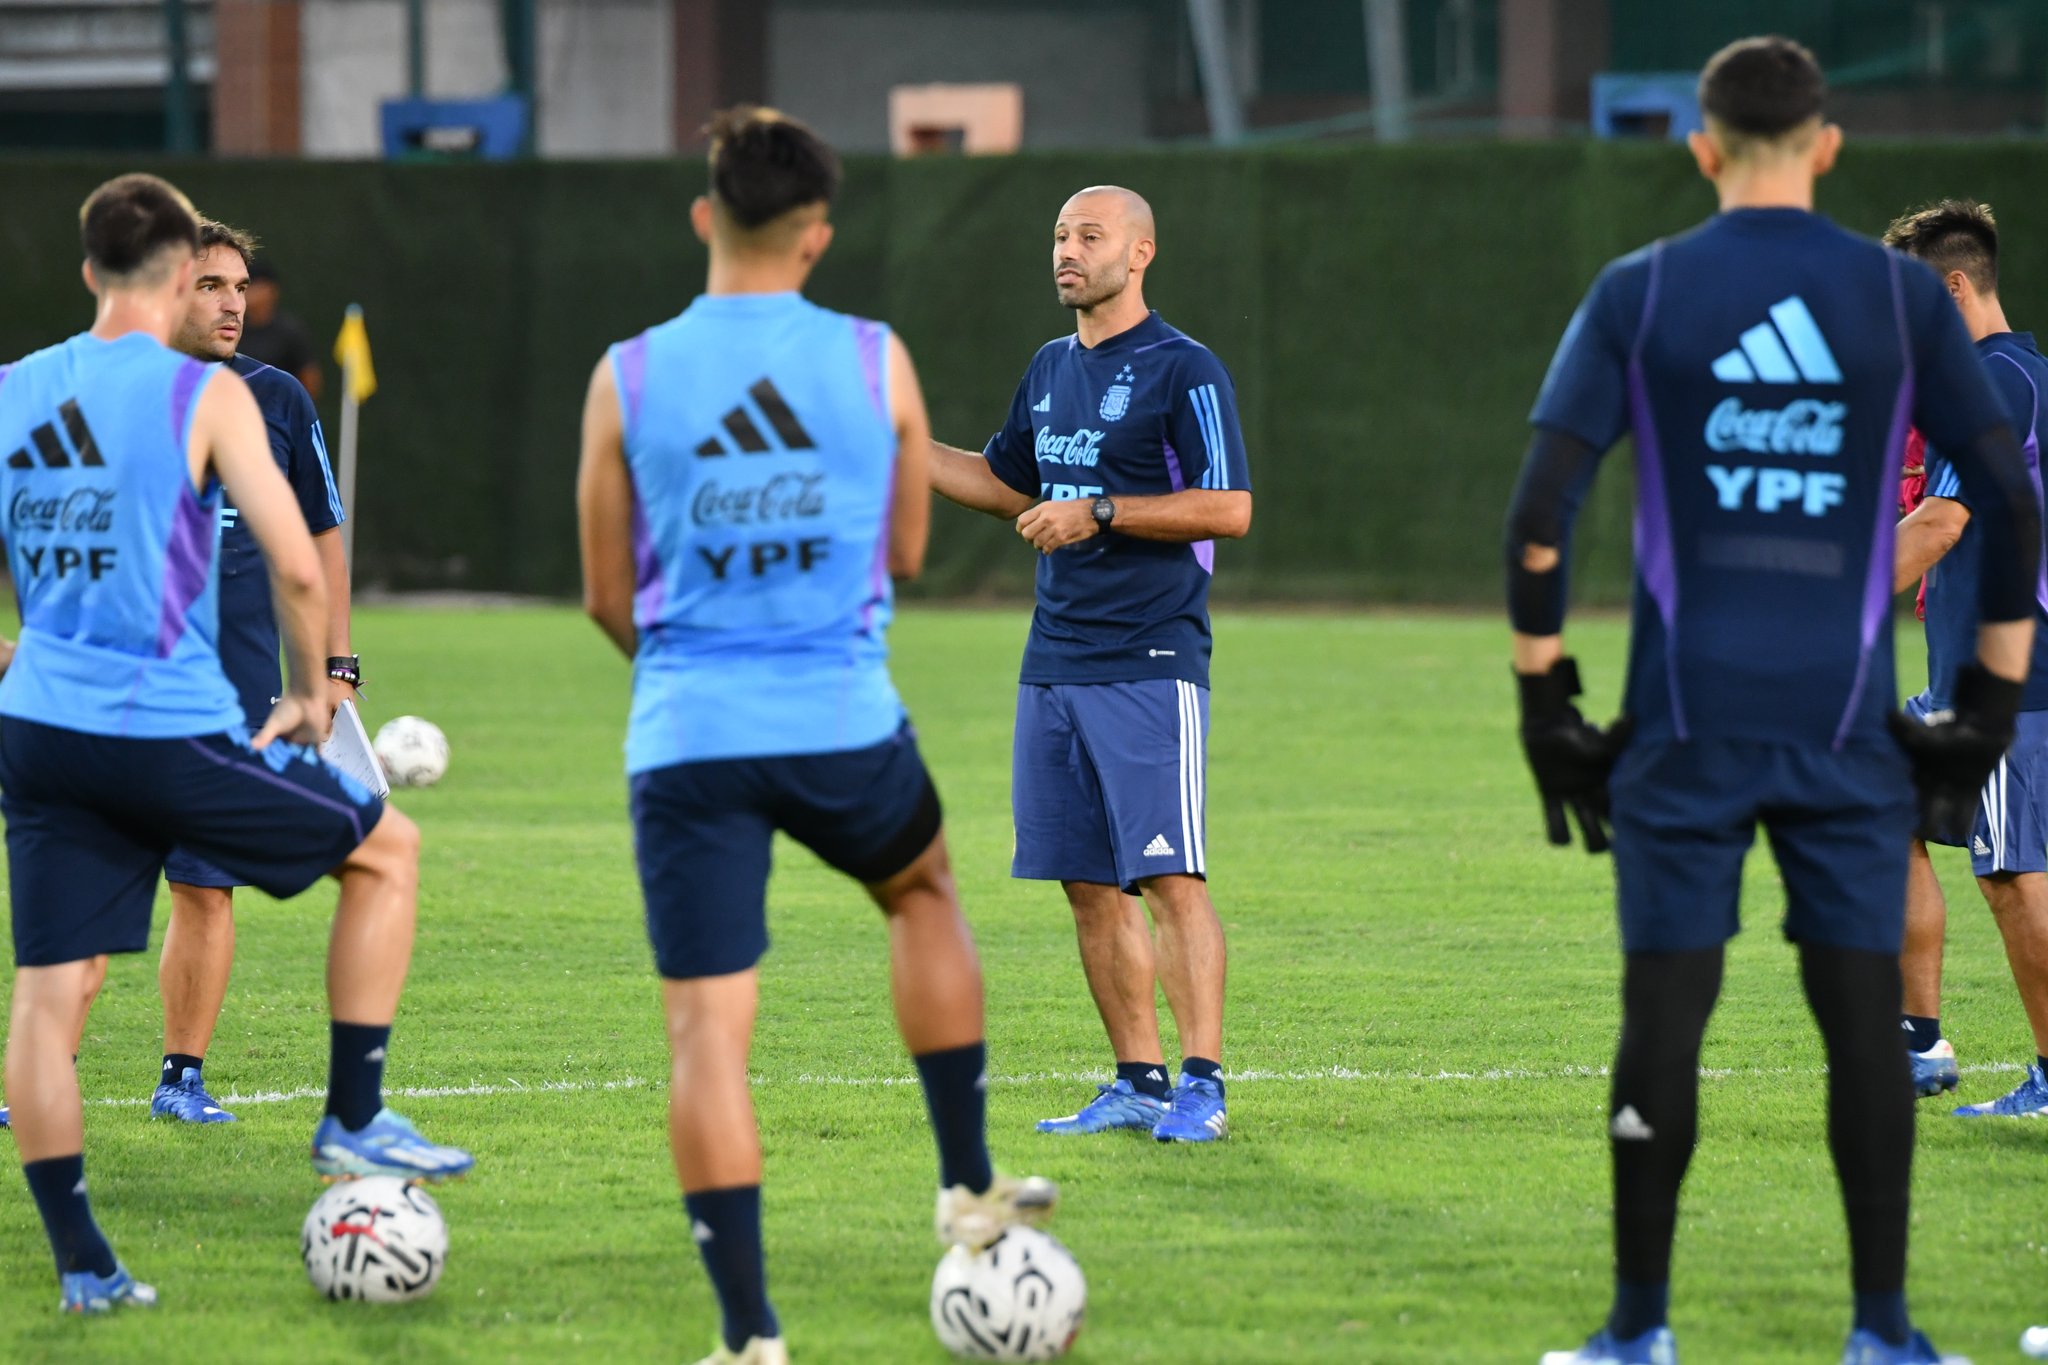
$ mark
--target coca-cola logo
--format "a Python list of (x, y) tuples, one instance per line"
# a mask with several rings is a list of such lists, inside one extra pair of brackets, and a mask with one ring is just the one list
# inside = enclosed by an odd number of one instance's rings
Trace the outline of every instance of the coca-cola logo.
[(1704, 435), (1707, 446), (1717, 452), (1744, 450), (1760, 454), (1797, 454), (1827, 456), (1838, 454), (1842, 444), (1842, 424), (1847, 412), (1847, 404), (1800, 398), (1780, 409), (1746, 409), (1737, 398), (1729, 397), (1716, 406), (1707, 419)]
[(9, 506), (9, 527), (14, 532), (33, 531), (46, 533), (62, 531), (107, 532), (113, 529), (115, 488), (75, 488), (60, 496), (35, 496), (26, 488), (18, 489)]
[(711, 478), (699, 486), (692, 499), (692, 521), (697, 525), (751, 526), (822, 517), (826, 508), (823, 474), (789, 474), (779, 474), (762, 483), (727, 484)]

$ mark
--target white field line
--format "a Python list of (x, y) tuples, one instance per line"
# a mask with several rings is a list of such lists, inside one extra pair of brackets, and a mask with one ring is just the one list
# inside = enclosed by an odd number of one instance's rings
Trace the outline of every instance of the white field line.
[[(1271, 1082), (1373, 1082), (1393, 1084), (1578, 1080), (1607, 1078), (1610, 1068), (1589, 1066), (1548, 1069), (1505, 1068), (1476, 1071), (1373, 1071), (1339, 1067), (1307, 1071), (1248, 1071), (1225, 1074), (1228, 1084)], [(511, 1078), (502, 1083), (390, 1088), (386, 1094), (403, 1098), (491, 1097), (521, 1094), (583, 1093), (660, 1088), (664, 1082), (629, 1076), (600, 1082), (546, 1081), (527, 1084)], [(754, 1085), (807, 1085), (849, 1088), (916, 1086), (915, 1076), (869, 1077), (806, 1073), (786, 1078), (754, 1077)], [(323, 1088), (304, 1087), (292, 1090), (231, 1093), (217, 1097), (223, 1108), (323, 1098)], [(1797, 1075), (1824, 1076), (1826, 1068), (1701, 1068), (1701, 1077), (1712, 1080), (1738, 1080)], [(1048, 1072), (990, 1076), (992, 1084), (1011, 1085), (1046, 1083), (1080, 1084), (1101, 1083), (1101, 1072)], [(2017, 1073), (2025, 1068), (2011, 1062), (1962, 1066), (1963, 1074)], [(93, 1098), (87, 1103), (108, 1108), (149, 1104), (148, 1097), (126, 1096)]]

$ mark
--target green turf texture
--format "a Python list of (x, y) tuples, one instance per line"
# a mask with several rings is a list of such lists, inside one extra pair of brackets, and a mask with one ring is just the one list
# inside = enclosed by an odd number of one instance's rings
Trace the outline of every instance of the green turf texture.
[[(1058, 1178), (1066, 1194), (1055, 1228), (1085, 1266), (1092, 1299), (1075, 1360), (1102, 1362), (1523, 1362), (1582, 1338), (1606, 1311), (1608, 1255), (1604, 1069), (1615, 1037), (1617, 960), (1608, 862), (1545, 846), (1516, 746), (1502, 625), (1480, 617), (1227, 614), (1217, 622), (1208, 851), (1231, 952), (1228, 1029), (1232, 1139), (1217, 1146), (1167, 1149), (1135, 1134), (1057, 1140), (1031, 1131), (1034, 1118), (1073, 1110), (1110, 1062), (1075, 957), (1068, 914), (1056, 888), (1008, 880), (1007, 754), (1024, 612), (914, 609), (896, 626), (896, 671), (943, 792), (959, 881), (988, 973), (992, 1144), (1003, 1167)], [(318, 1099), (244, 1104), (240, 1124), (191, 1130), (146, 1120), (161, 1027), (153, 953), (116, 959), (79, 1066), (88, 1109), (88, 1168), (99, 1215), (120, 1255), (164, 1294), (158, 1310), (91, 1321), (60, 1318), (47, 1248), (17, 1167), (0, 1162), (0, 1361), (692, 1361), (710, 1345), (716, 1312), (681, 1215), (664, 1136), (666, 1052), (640, 916), (619, 758), (629, 670), (570, 610), (360, 612), (371, 722), (413, 711), (445, 727), (455, 759), (441, 786), (399, 798), (426, 833), (418, 948), (392, 1048), (391, 1087), (494, 1087), (492, 1094), (397, 1099), (430, 1136), (474, 1149), (476, 1174), (440, 1195), (454, 1239), (447, 1276), (428, 1301), (391, 1309), (320, 1301), (297, 1263), (299, 1220), (319, 1190), (304, 1155)], [(755, 1069), (766, 1144), (769, 1278), (798, 1365), (944, 1361), (926, 1321), (934, 1156), (889, 1014), (883, 932), (857, 892), (793, 846), (779, 850)], [(1846, 1241), (1824, 1137), (1822, 1056), (1776, 923), (1782, 899), (1760, 855), (1704, 1064), (1702, 1146), (1689, 1179), (1675, 1266), (1674, 1325), (1690, 1362), (1834, 1361), (1847, 1326)], [(1918, 1318), (1946, 1350), (2005, 1361), (2026, 1323), (2048, 1319), (2048, 1124), (1959, 1121), (1921, 1106), (1912, 1291)], [(332, 888), (283, 906), (244, 892), (236, 972), (207, 1072), (216, 1094), (318, 1089), (326, 1079), (322, 964)], [(1967, 1066), (2012, 1068), (2030, 1049), (1990, 917), (1953, 855), (1938, 859), (1953, 898), (1946, 1021)], [(1623, 626), (1593, 619), (1571, 631), (1601, 712), (1618, 693)], [(1966, 1071), (1963, 1098), (1984, 1099), (2015, 1083), (2011, 1070)]]

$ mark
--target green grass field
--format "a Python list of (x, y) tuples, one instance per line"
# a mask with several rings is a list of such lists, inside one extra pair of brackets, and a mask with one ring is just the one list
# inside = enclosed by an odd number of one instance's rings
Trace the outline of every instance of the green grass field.
[[(989, 981), (992, 1137), (999, 1163), (1061, 1180), (1067, 1196), (1055, 1228), (1087, 1269), (1092, 1303), (1075, 1359), (1096, 1362), (1527, 1362), (1588, 1332), (1606, 1308), (1605, 1069), (1615, 1035), (1617, 958), (1607, 863), (1545, 846), (1514, 742), (1503, 627), (1489, 617), (1226, 614), (1219, 621), (1210, 782), (1213, 890), (1231, 935), (1229, 1039), (1233, 1138), (1213, 1148), (1165, 1148), (1133, 1135), (1058, 1141), (1031, 1132), (1033, 1118), (1072, 1110), (1108, 1063), (1056, 888), (1007, 880), (1011, 692), (1026, 614), (917, 609), (898, 623), (896, 668), (947, 802), (952, 850)], [(153, 954), (117, 959), (82, 1052), (90, 1173), (101, 1220), (127, 1263), (164, 1293), (155, 1315), (61, 1320), (45, 1244), (16, 1165), (0, 1162), (0, 1361), (693, 1361), (711, 1341), (716, 1311), (681, 1216), (663, 1133), (665, 1054), (633, 870), (619, 758), (628, 668), (569, 610), (378, 610), (359, 615), (373, 722), (409, 710), (437, 720), (455, 749), (447, 781), (401, 800), (426, 831), (419, 944), (386, 1079), (430, 1134), (476, 1150), (477, 1173), (440, 1196), (454, 1236), (448, 1273), (432, 1299), (393, 1310), (324, 1303), (306, 1285), (296, 1256), (299, 1220), (319, 1189), (304, 1156), (326, 1070), (321, 966), (331, 887), (282, 906), (245, 892), (236, 973), (207, 1072), (217, 1094), (241, 1096), (239, 1124), (193, 1131), (146, 1121), (160, 1029)], [(887, 1007), (884, 935), (860, 896), (794, 847), (780, 852), (755, 1069), (766, 1142), (770, 1282), (796, 1359), (809, 1365), (943, 1361), (925, 1320), (934, 1157)], [(1824, 1141), (1820, 1047), (1775, 923), (1781, 900), (1761, 858), (1706, 1059), (1702, 1128), (1677, 1255), (1675, 1325), (1691, 1362), (1834, 1361), (1846, 1328), (1846, 1242)], [(2048, 1125), (1969, 1125), (1922, 1106), (1913, 1284), (1917, 1314), (1945, 1349), (2006, 1361), (2024, 1324), (2048, 1318)], [(1972, 1100), (2007, 1089), (2028, 1042), (1989, 917), (1953, 859), (1941, 863), (1954, 900), (1947, 1015)], [(1622, 626), (1593, 620), (1572, 631), (1603, 711), (1619, 689)]]

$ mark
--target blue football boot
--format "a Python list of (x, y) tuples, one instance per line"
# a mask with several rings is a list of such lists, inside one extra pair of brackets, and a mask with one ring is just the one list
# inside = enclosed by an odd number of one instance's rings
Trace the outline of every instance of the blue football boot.
[(1925, 1052), (1908, 1051), (1916, 1097), (1926, 1098), (1957, 1089), (1959, 1082), (1959, 1069), (1952, 1045), (1945, 1039), (1939, 1039)]
[(1166, 1112), (1154, 1127), (1153, 1135), (1159, 1142), (1209, 1142), (1227, 1137), (1227, 1119), (1222, 1087), (1215, 1081), (1182, 1073), (1172, 1094)]
[(470, 1172), (475, 1159), (462, 1149), (435, 1145), (423, 1138), (409, 1121), (385, 1107), (359, 1131), (349, 1132), (334, 1115), (324, 1117), (314, 1133), (311, 1155), (314, 1171), (327, 1180), (380, 1176), (435, 1182), (457, 1178)]
[(168, 1118), (188, 1123), (200, 1124), (234, 1122), (237, 1116), (222, 1108), (205, 1089), (200, 1071), (187, 1066), (176, 1083), (161, 1083), (152, 1096), (150, 1113), (152, 1118)]
[(1971, 1365), (1966, 1358), (1944, 1354), (1935, 1349), (1925, 1335), (1915, 1331), (1904, 1345), (1890, 1345), (1874, 1334), (1863, 1330), (1851, 1331), (1840, 1365)]
[(1097, 1096), (1075, 1114), (1037, 1121), (1036, 1127), (1039, 1132), (1065, 1134), (1091, 1134), (1120, 1129), (1153, 1130), (1167, 1112), (1166, 1102), (1138, 1091), (1126, 1080), (1119, 1079), (1099, 1086)]
[(2029, 1066), (2021, 1084), (2010, 1092), (1988, 1103), (1958, 1107), (1953, 1112), (1956, 1116), (1973, 1117), (1997, 1116), (2048, 1118), (2048, 1079), (2038, 1062)]
[(0, 1105), (0, 1129), (11, 1127), (10, 1120), (10, 1111), (8, 1106)]
[(61, 1310), (66, 1313), (87, 1314), (108, 1313), (116, 1307), (151, 1307), (157, 1303), (157, 1291), (152, 1287), (138, 1281), (118, 1262), (114, 1274), (104, 1277), (90, 1271), (65, 1273), (60, 1276), (62, 1293)]
[(1676, 1365), (1678, 1359), (1674, 1336), (1668, 1327), (1659, 1327), (1630, 1340), (1618, 1340), (1604, 1327), (1577, 1350), (1547, 1352), (1541, 1359), (1541, 1365)]

